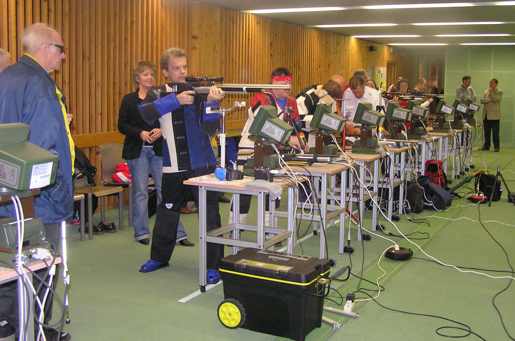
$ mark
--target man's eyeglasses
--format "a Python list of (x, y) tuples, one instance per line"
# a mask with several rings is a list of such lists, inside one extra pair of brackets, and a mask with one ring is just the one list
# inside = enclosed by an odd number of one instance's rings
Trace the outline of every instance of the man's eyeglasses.
[(65, 51), (65, 49), (64, 45), (57, 44), (53, 43), (48, 44), (55, 47), (58, 49), (59, 49), (60, 53), (64, 53)]

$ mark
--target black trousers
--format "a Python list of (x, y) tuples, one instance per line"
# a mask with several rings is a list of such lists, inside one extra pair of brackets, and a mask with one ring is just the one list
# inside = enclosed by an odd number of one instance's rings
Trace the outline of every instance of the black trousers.
[[(175, 247), (176, 239), (177, 227), (180, 217), (180, 208), (184, 205), (187, 191), (192, 191), (194, 199), (198, 207), (198, 190), (189, 186), (184, 185), (183, 182), (189, 178), (208, 174), (212, 173), (212, 169), (206, 169), (202, 170), (163, 174), (162, 181), (162, 202), (157, 209), (156, 221), (152, 236), (151, 255), (151, 259), (164, 263), (168, 263)], [(221, 221), (219, 211), (219, 192), (207, 192), (207, 231), (221, 227)], [(223, 256), (224, 249), (222, 245), (207, 243), (207, 269), (218, 269), (220, 260)]]
[(500, 148), (499, 132), (500, 128), (500, 120), (486, 120), (485, 118), (484, 123), (484, 143), (483, 147), (486, 149), (489, 149), (491, 144), (491, 136), (493, 132), (493, 142), (495, 150)]

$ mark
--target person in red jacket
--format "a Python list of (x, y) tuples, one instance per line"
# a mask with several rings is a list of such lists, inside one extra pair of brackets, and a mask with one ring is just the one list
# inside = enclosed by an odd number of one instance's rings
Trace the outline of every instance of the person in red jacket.
[[(249, 112), (249, 119), (242, 132), (242, 138), (240, 141), (239, 147), (245, 149), (253, 149), (253, 142), (248, 139), (248, 128), (253, 119), (253, 116), (257, 111), (260, 106), (268, 105), (275, 106), (277, 110), (278, 117), (293, 126), (299, 122), (300, 118), (295, 97), (291, 95), (291, 90), (287, 90), (277, 89), (258, 93), (251, 98)], [(278, 67), (272, 71), (271, 78), (271, 84), (286, 85), (292, 85), (292, 75), (288, 69), (284, 67)], [(291, 147), (299, 150), (302, 149), (298, 138), (294, 134), (290, 139), (289, 143)]]
[[(250, 99), (250, 107), (248, 112), (249, 118), (243, 130), (239, 144), (238, 159), (245, 160), (254, 153), (254, 142), (249, 139), (249, 128), (253, 120), (254, 115), (258, 110), (260, 106), (270, 105), (276, 107), (278, 117), (293, 126), (299, 123), (300, 117), (295, 96), (291, 96), (291, 90), (271, 90), (266, 92), (258, 93)], [(288, 69), (284, 67), (280, 67), (273, 70), (271, 76), (271, 84), (292, 85), (292, 75)], [(240, 223), (245, 224), (250, 207), (251, 195), (240, 195)], [(289, 144), (293, 149), (302, 150), (305, 144), (300, 142), (299, 137), (294, 135), (290, 136)], [(265, 224), (269, 226), (268, 215), (265, 215)], [(232, 215), (229, 215), (229, 220), (232, 224)], [(268, 210), (268, 199), (266, 202)]]

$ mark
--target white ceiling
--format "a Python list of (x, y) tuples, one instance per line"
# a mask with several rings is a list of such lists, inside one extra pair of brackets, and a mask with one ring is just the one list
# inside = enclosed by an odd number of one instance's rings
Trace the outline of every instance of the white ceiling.
[[(417, 9), (387, 9), (375, 10), (355, 8), (341, 11), (327, 12), (266, 14), (258, 14), (274, 19), (307, 26), (329, 24), (395, 23), (400, 25), (395, 27), (357, 28), (331, 28), (327, 30), (347, 35), (414, 34), (424, 36), (419, 38), (369, 38), (368, 40), (384, 43), (404, 42), (409, 43), (426, 43), (433, 42), (455, 44), (466, 42), (515, 42), (515, 6), (483, 6), (487, 3), (493, 4), (493, 1), (481, 1), (474, 0), (466, 2), (475, 3), (478, 7)], [(434, 0), (427, 1), (413, 0), (371, 1), (331, 0), (200, 0), (200, 1), (240, 10), (280, 8), (315, 7), (340, 6), (356, 7), (370, 5), (430, 3), (445, 3), (463, 1), (446, 0), (442, 1)], [(463, 22), (465, 21), (500, 21), (509, 23), (500, 25), (448, 26), (432, 26), (428, 27), (409, 25), (416, 22)], [(509, 37), (468, 37), (452, 38), (432, 37), (436, 34), (471, 34), (474, 33), (507, 33), (513, 35)]]

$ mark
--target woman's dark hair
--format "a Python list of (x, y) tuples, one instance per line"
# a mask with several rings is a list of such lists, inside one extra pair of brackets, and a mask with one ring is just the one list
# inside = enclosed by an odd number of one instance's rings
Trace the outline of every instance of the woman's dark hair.
[(272, 72), (272, 77), (281, 76), (291, 76), (291, 72), (285, 67), (277, 67), (279, 68), (275, 68)]

